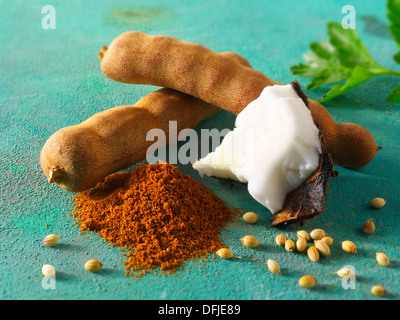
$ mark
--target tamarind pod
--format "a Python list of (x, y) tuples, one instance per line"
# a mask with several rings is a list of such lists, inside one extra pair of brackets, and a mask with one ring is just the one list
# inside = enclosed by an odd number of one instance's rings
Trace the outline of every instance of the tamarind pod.
[[(240, 64), (201, 45), (182, 41), (168, 36), (155, 36), (136, 31), (132, 31), (121, 34), (113, 40), (108, 49), (102, 52), (101, 71), (108, 77), (118, 82), (137, 84), (146, 84), (167, 87), (191, 95), (223, 109), (236, 115), (242, 111), (248, 104), (257, 98), (265, 87), (281, 83), (273, 81), (260, 72)], [(375, 156), (378, 148), (372, 135), (364, 128), (358, 125), (349, 123), (336, 124), (328, 112), (320, 103), (309, 99), (309, 106), (314, 119), (319, 125), (328, 152), (331, 156), (334, 163), (345, 167), (360, 167), (369, 163)]]
[[(221, 109), (186, 94), (170, 89), (162, 88), (144, 97), (132, 106), (119, 106), (97, 113), (80, 124), (63, 128), (54, 133), (43, 146), (40, 157), (41, 166), (47, 178), (49, 183), (54, 183), (69, 191), (80, 192), (91, 188), (104, 179), (107, 175), (127, 168), (145, 158), (148, 147), (152, 145), (155, 141), (146, 141), (147, 131), (156, 128), (163, 130), (166, 135), (166, 143), (169, 143), (169, 121), (177, 120), (177, 131), (187, 128), (195, 128), (199, 122), (219, 112)], [(250, 66), (247, 60), (234, 53), (222, 53), (229, 59), (235, 60)]]

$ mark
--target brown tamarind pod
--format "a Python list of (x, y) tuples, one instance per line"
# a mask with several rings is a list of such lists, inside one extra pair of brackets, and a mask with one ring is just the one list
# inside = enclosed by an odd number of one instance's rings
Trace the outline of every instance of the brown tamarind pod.
[[(201, 100), (180, 92), (170, 89), (162, 88), (144, 97), (132, 106), (119, 106), (97, 113), (80, 124), (60, 129), (47, 140), (42, 149), (40, 159), (42, 168), (50, 183), (54, 183), (69, 191), (80, 192), (93, 187), (104, 179), (107, 175), (127, 168), (145, 158), (147, 150), (155, 141), (146, 141), (147, 131), (156, 128), (163, 130), (166, 134), (166, 142), (169, 143), (169, 121), (176, 120), (178, 132), (186, 128), (194, 128), (201, 121), (210, 117), (220, 111), (221, 109)], [(231, 60), (250, 66), (246, 59), (234, 53), (228, 52), (220, 54)], [(102, 50), (98, 57), (102, 59)], [(103, 53), (107, 49), (103, 47)]]
[[(201, 45), (182, 41), (168, 36), (155, 36), (136, 31), (132, 31), (121, 34), (113, 40), (108, 49), (104, 46), (101, 56), (101, 69), (106, 76), (116, 81), (135, 84), (147, 84), (170, 88), (198, 98), (223, 109), (236, 115), (242, 111), (248, 104), (257, 98), (265, 87), (279, 84), (260, 72), (239, 63), (230, 58), (219, 54)], [(348, 123), (336, 124), (327, 110), (318, 102), (309, 99), (309, 107), (315, 122), (319, 125), (327, 150), (335, 164), (345, 167), (360, 167), (366, 165), (373, 159), (378, 149), (372, 135), (364, 128), (356, 124)]]

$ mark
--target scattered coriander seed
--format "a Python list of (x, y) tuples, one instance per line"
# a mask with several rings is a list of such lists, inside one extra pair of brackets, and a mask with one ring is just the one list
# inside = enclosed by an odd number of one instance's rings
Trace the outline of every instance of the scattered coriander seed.
[(321, 255), (325, 257), (330, 255), (330, 249), (328, 245), (324, 242), (320, 240), (315, 240), (314, 244), (315, 246), (318, 250), (320, 254)]
[(353, 272), (351, 269), (345, 268), (343, 268), (341, 269), (336, 272), (333, 273), (336, 274), (340, 277), (343, 278), (347, 276), (348, 275)]
[(240, 239), (240, 240), (244, 246), (251, 248), (257, 247), (259, 244), (259, 240), (255, 237), (251, 235), (246, 235), (246, 236)]
[(277, 234), (276, 241), (275, 239), (276, 244), (280, 246), (284, 246), (286, 240), (286, 236), (283, 234), (279, 234), (278, 236)]
[(285, 249), (290, 252), (294, 252), (296, 248), (296, 245), (294, 241), (289, 239), (285, 241)]
[(220, 257), (225, 259), (236, 258), (241, 258), (241, 257), (233, 255), (233, 254), (230, 249), (225, 248), (221, 248), (215, 253)]
[(250, 224), (257, 222), (259, 219), (258, 215), (253, 212), (248, 212), (243, 215), (243, 220), (248, 223), (252, 223)]
[(342, 244), (342, 248), (345, 252), (353, 254), (357, 252), (357, 250), (356, 246), (353, 242), (346, 240), (348, 241), (343, 241)]
[(84, 266), (84, 267), (87, 271), (94, 272), (98, 272), (101, 268), (103, 266), (101, 262), (95, 259), (93, 259), (88, 261), (87, 261)]
[(310, 239), (310, 236), (308, 232), (304, 230), (301, 230), (297, 232), (298, 239), (299, 238), (303, 238), (307, 241), (311, 240)]
[(332, 237), (326, 236), (324, 237), (320, 240), (329, 246), (331, 246), (333, 244), (334, 240)]
[(267, 262), (269, 270), (273, 273), (280, 275), (281, 275), (281, 272), (279, 264), (276, 261), (269, 259)]
[(378, 263), (379, 265), (380, 263), (380, 265), (385, 267), (389, 265), (389, 259), (387, 255), (383, 253), (376, 253), (376, 259)]
[(370, 203), (372, 207), (377, 208), (377, 209), (381, 208), (385, 205), (386, 201), (385, 199), (381, 198), (377, 197), (379, 198), (376, 198), (372, 199)]
[(310, 233), (310, 237), (314, 240), (320, 240), (324, 237), (326, 236), (326, 232), (322, 229), (315, 229)]
[(368, 221), (365, 222), (363, 226), (363, 232), (366, 234), (372, 234), (375, 230), (375, 225), (373, 221), (368, 220)]
[(42, 243), (46, 246), (51, 247), (57, 244), (59, 240), (59, 236), (51, 234), (45, 237)]
[(308, 275), (307, 275), (300, 278), (299, 283), (300, 287), (310, 289), (314, 287), (317, 281), (315, 277)]
[(316, 247), (312, 246), (308, 248), (307, 253), (308, 256), (310, 260), (314, 262), (318, 262), (320, 257), (319, 251)]
[(42, 274), (47, 277), (54, 277), (56, 273), (54, 266), (47, 264), (43, 264), (42, 267)]
[(307, 247), (307, 243), (306, 238), (301, 237), (300, 236), (296, 242), (296, 250), (299, 252), (303, 252)]
[(381, 286), (377, 285), (371, 288), (371, 293), (375, 295), (376, 296), (382, 296), (386, 294), (386, 289)]

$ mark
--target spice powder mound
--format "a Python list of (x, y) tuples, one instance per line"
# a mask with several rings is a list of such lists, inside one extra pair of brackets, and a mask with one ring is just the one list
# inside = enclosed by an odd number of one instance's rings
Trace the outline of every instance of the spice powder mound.
[(96, 232), (113, 246), (119, 246), (126, 249), (124, 265), (128, 274), (139, 276), (154, 268), (160, 267), (160, 269), (172, 272), (181, 267), (186, 260), (214, 252), (224, 246), (219, 235), (228, 222), (232, 222), (237, 214), (226, 206), (223, 201), (216, 196), (206, 187), (189, 176), (182, 174), (177, 167), (167, 164), (141, 164), (134, 171), (116, 173), (112, 174), (94, 188), (74, 196), (74, 211), (70, 214), (75, 217), (81, 232), (90, 231)]

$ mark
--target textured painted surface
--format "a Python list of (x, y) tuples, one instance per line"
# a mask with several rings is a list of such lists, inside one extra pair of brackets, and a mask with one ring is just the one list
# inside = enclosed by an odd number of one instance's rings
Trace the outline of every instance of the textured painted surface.
[[(133, 1), (50, 1), (56, 7), (57, 19), (56, 30), (42, 30), (41, 25), (43, 1), (1, 1), (0, 9), (0, 80), (0, 299), (374, 299), (368, 289), (377, 283), (388, 289), (387, 299), (400, 299), (400, 255), (399, 246), (400, 224), (399, 105), (388, 105), (384, 100), (390, 89), (396, 86), (400, 79), (388, 76), (374, 79), (326, 105), (336, 122), (355, 122), (367, 128), (383, 148), (369, 165), (354, 171), (336, 167), (340, 178), (331, 181), (326, 209), (321, 217), (310, 222), (304, 228), (310, 231), (316, 227), (323, 227), (335, 239), (331, 256), (316, 263), (311, 263), (304, 254), (289, 253), (274, 245), (274, 237), (282, 231), (264, 227), (272, 215), (250, 199), (245, 186), (200, 177), (188, 166), (181, 166), (181, 170), (204, 183), (231, 206), (257, 212), (262, 217), (256, 225), (248, 225), (239, 220), (230, 226), (224, 236), (235, 254), (243, 256), (241, 260), (192, 261), (174, 276), (148, 275), (139, 279), (126, 278), (121, 264), (122, 254), (117, 248), (111, 249), (95, 235), (83, 236), (71, 225), (69, 193), (46, 182), (39, 163), (40, 150), (47, 138), (61, 127), (79, 123), (99, 111), (118, 105), (130, 105), (156, 88), (149, 86), (135, 86), (117, 83), (105, 78), (100, 71), (97, 54), (101, 44), (107, 44), (120, 33), (129, 30), (139, 30), (153, 34), (166, 34), (188, 41), (200, 43), (216, 51), (235, 51), (246, 57), (254, 67), (278, 82), (288, 83), (294, 80), (287, 67), (300, 61), (310, 42), (326, 38), (326, 22), (342, 20), (341, 9), (348, 1), (325, 1), (315, 6), (315, 1)], [(386, 28), (384, 1), (353, 1), (357, 14), (357, 30), (372, 55), (387, 68), (398, 68), (390, 57), (397, 50)], [(341, 279), (331, 273), (346, 265), (353, 265), (358, 272), (357, 289), (344, 290), (341, 285)], [(56, 290), (43, 290), (41, 284), (41, 266), (45, 263), (53, 264), (58, 272)], [(199, 128), (231, 128), (235, 118), (224, 111), (200, 124)], [(315, 275), (318, 285), (311, 291), (300, 289), (297, 284), (299, 277), (305, 274)], [(83, 263), (92, 258), (98, 258), (105, 266), (99, 274), (90, 274), (83, 269)], [(244, 248), (238, 239), (247, 233), (257, 236), (262, 244), (256, 249)], [(42, 246), (41, 241), (49, 232), (61, 236), (60, 244), (52, 249)], [(359, 249), (357, 255), (348, 255), (340, 249), (340, 242), (346, 239), (354, 241)], [(281, 277), (268, 273), (266, 259), (274, 259), (280, 263), (283, 273)], [(373, 235), (365, 236), (360, 229), (367, 218), (375, 221), (377, 229)], [(375, 252), (385, 252), (392, 261), (388, 268), (379, 267), (375, 260)], [(369, 207), (369, 200), (377, 196), (387, 198), (387, 205), (378, 211)], [(322, 88), (315, 92), (307, 92), (311, 98), (318, 99), (326, 90)], [(291, 226), (284, 231), (293, 239), (299, 227)], [(300, 79), (305, 85), (309, 79)]]

